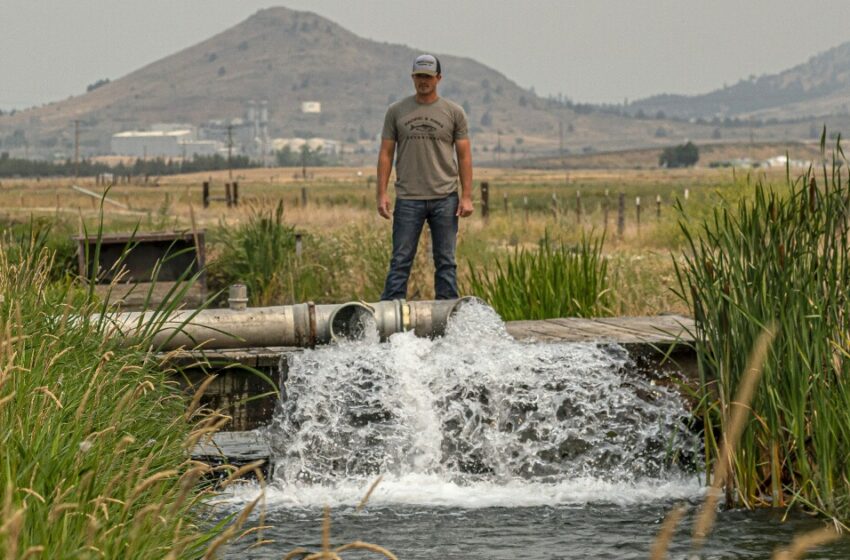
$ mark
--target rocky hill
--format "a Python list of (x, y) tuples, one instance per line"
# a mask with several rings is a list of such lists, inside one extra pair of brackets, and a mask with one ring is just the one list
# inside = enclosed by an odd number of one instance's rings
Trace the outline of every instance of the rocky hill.
[(696, 96), (668, 95), (659, 95), (635, 102), (628, 108), (631, 113), (642, 111), (647, 114), (656, 114), (659, 110), (667, 115), (688, 118), (735, 117), (769, 119), (795, 119), (850, 114), (850, 41), (811, 58), (806, 62), (781, 73), (743, 80), (734, 85)]
[[(316, 14), (281, 8), (263, 9), (237, 25), (206, 40), (75, 97), (12, 114), (0, 115), (0, 150), (31, 157), (72, 157), (74, 149), (74, 121), (79, 121), (82, 156), (109, 154), (112, 133), (147, 128), (156, 123), (186, 123), (197, 126), (214, 121), (226, 123), (245, 116), (250, 102), (268, 102), (269, 137), (324, 137), (341, 141), (348, 152), (373, 150), (387, 104), (412, 93), (408, 67), (419, 50), (403, 45), (383, 43), (365, 39)], [(562, 142), (565, 153), (584, 153), (640, 147), (664, 146), (687, 141), (778, 141), (811, 137), (812, 123), (785, 124), (758, 129), (700, 123), (652, 117), (636, 118), (597, 108), (578, 108), (545, 99), (519, 86), (499, 72), (471, 59), (439, 54), (445, 72), (439, 93), (463, 105), (469, 115), (477, 162), (559, 152)], [(820, 81), (788, 78), (786, 89), (837, 92)], [(321, 102), (321, 113), (303, 113), (302, 102)], [(835, 63), (823, 74), (846, 76)], [(740, 86), (740, 98), (746, 98), (745, 84)], [(755, 110), (762, 106), (749, 105), (740, 110)]]

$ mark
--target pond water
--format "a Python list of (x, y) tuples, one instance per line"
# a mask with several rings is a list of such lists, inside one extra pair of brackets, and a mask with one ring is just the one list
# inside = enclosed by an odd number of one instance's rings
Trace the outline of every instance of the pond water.
[[(692, 432), (685, 403), (675, 391), (629, 373), (631, 364), (627, 352), (617, 345), (520, 343), (510, 337), (498, 317), (487, 306), (467, 305), (456, 314), (444, 337), (429, 341), (403, 332), (380, 344), (375, 337), (290, 355), (281, 410), (265, 433), (275, 459), (271, 480), (263, 492), (264, 538), (275, 542), (256, 548), (256, 533), (227, 548), (229, 558), (279, 558), (298, 545), (316, 550), (321, 537), (323, 505), (332, 507), (332, 543), (337, 546), (357, 539), (378, 544), (406, 559), (645, 558), (663, 517), (677, 503), (685, 503), (689, 511), (674, 540), (671, 558), (690, 558), (689, 528), (704, 489), (699, 478), (700, 439)], [(777, 545), (789, 543), (795, 532), (819, 527), (821, 522), (799, 515), (782, 524), (778, 513), (725, 511), (699, 558), (766, 558)], [(224, 513), (243, 507), (262, 490), (248, 482), (227, 492), (220, 507)], [(809, 557), (850, 559), (850, 547), (841, 543)], [(362, 512), (354, 510), (377, 475), (383, 476)], [(346, 553), (345, 558), (379, 557), (374, 554)], [(262, 520), (255, 514), (250, 521), (255, 527)]]

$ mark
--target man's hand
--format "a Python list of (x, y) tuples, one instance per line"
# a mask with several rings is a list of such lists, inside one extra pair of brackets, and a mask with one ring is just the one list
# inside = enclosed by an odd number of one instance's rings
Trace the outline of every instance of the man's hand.
[(387, 192), (388, 181), (392, 169), (392, 165), (395, 149), (395, 141), (384, 138), (381, 142), (379, 153), (377, 169), (376, 200), (378, 214), (386, 219), (391, 219), (390, 201)]
[(391, 219), (390, 201), (386, 193), (382, 193), (377, 195), (377, 210), (380, 216), (386, 219)]
[(472, 215), (474, 210), (473, 203), (471, 198), (461, 197), (458, 207), (456, 215), (462, 218)]

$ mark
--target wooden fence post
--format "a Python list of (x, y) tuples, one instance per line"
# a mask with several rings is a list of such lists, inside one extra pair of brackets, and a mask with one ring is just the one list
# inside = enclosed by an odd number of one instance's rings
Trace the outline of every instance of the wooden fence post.
[(656, 219), (660, 221), (661, 215), (661, 196), (657, 194), (656, 199)]
[(233, 206), (238, 207), (239, 197), (239, 189), (238, 182), (234, 181), (232, 185), (232, 196)]
[(581, 195), (581, 191), (577, 189), (576, 194), (576, 206), (575, 210), (576, 214), (576, 220), (577, 224), (581, 224), (582, 210)]
[(609, 198), (609, 190), (605, 189), (604, 193), (603, 208), (603, 230), (607, 231), (608, 224), (609, 220), (609, 207), (610, 203)]
[(203, 208), (209, 208), (210, 189), (210, 185), (209, 181), (204, 181), (203, 184), (203, 195), (202, 193)]
[(625, 223), (625, 194), (622, 192), (619, 193), (618, 210), (618, 235), (621, 239), (624, 235)]
[(636, 222), (638, 233), (639, 235), (640, 231), (640, 217), (641, 213), (640, 198), (638, 195), (635, 200), (636, 208)]
[(489, 183), (485, 181), (481, 183), (481, 192), (482, 214), (482, 218), (486, 221), (489, 217)]
[(507, 193), (503, 193), (503, 202), (504, 212), (507, 217), (509, 209), (508, 201), (508, 197)]
[(302, 244), (302, 240), (303, 238), (302, 233), (296, 233), (295, 236), (295, 248), (296, 256), (299, 257), (302, 255), (302, 251), (303, 249)]
[(225, 197), (226, 203), (228, 208), (232, 207), (232, 199), (231, 182), (230, 184), (229, 182), (225, 184)]
[(524, 210), (525, 222), (529, 222), (529, 212), (528, 197), (524, 195), (523, 200)]
[(307, 204), (307, 191), (306, 187), (302, 187), (301, 192), (301, 204), (302, 208), (306, 208)]
[(553, 192), (552, 195), (552, 203), (551, 201), (552, 208), (552, 212), (555, 219), (557, 220), (559, 213), (557, 194)]

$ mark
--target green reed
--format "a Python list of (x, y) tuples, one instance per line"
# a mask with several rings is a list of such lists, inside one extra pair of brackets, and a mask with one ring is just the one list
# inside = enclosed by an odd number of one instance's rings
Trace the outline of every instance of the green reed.
[(294, 228), (283, 223), (283, 205), (281, 201), (273, 211), (254, 210), (245, 223), (232, 228), (223, 223), (218, 230), (218, 242), (221, 246), (219, 254), (209, 262), (209, 276), (211, 284), (225, 287), (232, 283), (240, 282), (247, 286), (251, 303), (255, 305), (266, 305), (272, 302), (282, 286), (287, 284), (295, 264), (296, 233)]
[[(146, 335), (128, 344), (110, 335), (109, 308), (69, 280), (51, 281), (54, 253), (44, 246), (44, 238), (36, 236), (12, 250), (0, 244), (0, 520), (0, 556), (7, 558), (199, 558), (223, 525), (199, 529), (206, 486), (201, 480), (211, 468), (189, 461), (188, 449), (221, 418), (187, 413), (185, 397), (168, 378), (168, 372), (148, 351), (151, 339)], [(176, 299), (156, 310), (164, 315), (173, 311)]]
[(469, 266), (469, 291), (488, 302), (505, 320), (525, 320), (564, 317), (589, 317), (609, 314), (608, 264), (602, 254), (603, 238), (584, 237), (575, 247), (554, 242), (547, 234), (541, 241), (538, 248), (534, 250), (517, 247), (514, 252), (496, 260), (490, 273), (478, 270), (470, 261)]
[(763, 328), (774, 323), (777, 336), (768, 354), (761, 383), (752, 403), (752, 415), (732, 460), (726, 503), (745, 506), (801, 504), (847, 522), (850, 518), (850, 328), (850, 240), (850, 190), (845, 157), (838, 144), (830, 168), (809, 172), (776, 189), (758, 181), (749, 197), (735, 205), (716, 207), (711, 217), (698, 225), (681, 224), (689, 246), (683, 261), (676, 263), (680, 298), (688, 301), (696, 321), (696, 345), (704, 393), (702, 413), (706, 424), (707, 470), (720, 454), (714, 434), (726, 432), (733, 395), (745, 371), (746, 358)]
[(247, 285), (251, 305), (275, 305), (308, 301), (326, 303), (350, 300), (376, 300), (380, 295), (389, 260), (390, 250), (389, 237), (382, 232), (363, 224), (352, 224), (347, 228), (325, 234), (313, 234), (302, 232), (302, 249), (299, 255), (296, 251), (296, 229), (284, 222), (283, 207), (280, 203), (273, 212), (257, 210), (243, 223), (231, 228), (223, 223), (212, 238), (212, 248), (208, 268), (208, 279), (212, 289), (225, 291), (230, 284), (239, 282)]

